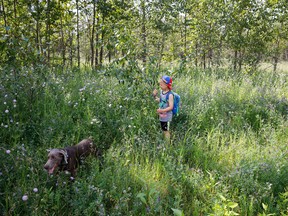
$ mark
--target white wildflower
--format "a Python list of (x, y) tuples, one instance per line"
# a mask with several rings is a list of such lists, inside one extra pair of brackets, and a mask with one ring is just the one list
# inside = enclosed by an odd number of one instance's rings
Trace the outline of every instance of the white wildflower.
[(28, 197), (29, 196), (26, 195), (22, 196), (22, 200), (25, 201), (29, 200), (28, 199)]

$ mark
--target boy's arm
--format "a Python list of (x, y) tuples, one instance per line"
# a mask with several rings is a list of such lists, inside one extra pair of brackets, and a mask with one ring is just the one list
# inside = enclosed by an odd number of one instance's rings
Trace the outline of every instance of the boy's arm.
[(160, 98), (158, 97), (157, 96), (158, 91), (155, 89), (154, 90), (152, 94), (155, 100), (155, 101), (160, 102)]

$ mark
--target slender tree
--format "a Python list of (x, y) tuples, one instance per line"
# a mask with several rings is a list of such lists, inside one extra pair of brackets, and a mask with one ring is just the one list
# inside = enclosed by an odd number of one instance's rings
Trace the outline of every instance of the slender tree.
[(146, 1), (142, 0), (141, 0), (140, 5), (140, 7), (142, 15), (141, 23), (142, 27), (141, 28), (141, 36), (142, 40), (143, 48), (141, 56), (142, 56), (142, 61), (144, 66), (146, 65), (147, 57), (148, 46), (147, 45), (147, 39), (146, 22), (146, 18), (147, 20), (146, 13)]
[[(95, 42), (96, 46), (95, 57), (95, 66), (98, 67), (99, 65), (99, 51), (98, 47), (99, 43), (99, 33), (100, 23), (100, 19), (98, 15), (97, 14), (96, 25), (96, 38)], [(98, 14), (98, 10), (96, 8), (96, 10)]]
[(80, 32), (79, 27), (80, 23), (78, 22), (80, 22), (79, 17), (79, 0), (76, 0), (76, 13), (77, 19), (76, 24), (77, 28), (76, 32), (77, 36), (76, 35), (77, 39), (77, 63), (79, 69), (80, 67), (80, 58), (81, 60), (80, 53)]
[(50, 12), (51, 8), (50, 7), (50, 0), (47, 0), (46, 9), (46, 26), (45, 39), (45, 43), (44, 54), (46, 58), (46, 61), (49, 66), (50, 62), (50, 32), (51, 34), (50, 29), (51, 25), (50, 20), (51, 22)]
[(94, 59), (95, 57), (94, 58), (95, 53), (94, 55), (95, 49), (95, 45), (94, 41), (95, 35), (96, 17), (96, 0), (92, 0), (93, 4), (93, 9), (92, 24), (91, 39), (91, 65), (92, 69), (94, 66)]
[(5, 8), (4, 0), (1, 0), (1, 10), (3, 14), (4, 24), (6, 35), (8, 35), (8, 25), (6, 13)]

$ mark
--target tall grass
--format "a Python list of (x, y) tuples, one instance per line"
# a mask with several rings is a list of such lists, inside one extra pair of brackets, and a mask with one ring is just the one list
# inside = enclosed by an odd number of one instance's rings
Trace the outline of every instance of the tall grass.
[[(152, 85), (153, 81), (140, 75), (135, 82), (131, 79), (123, 83), (103, 72), (67, 71), (63, 73), (41, 69), (25, 68), (21, 71), (5, 70), (1, 77), (0, 92), (2, 100), (0, 105), (1, 115), (1, 125), (0, 154), (2, 161), (0, 168), (0, 211), (5, 215), (159, 215), (269, 215), (287, 215), (288, 181), (287, 142), (288, 135), (287, 130), (288, 98), (287, 73), (275, 74), (264, 72), (252, 74), (233, 74), (226, 70), (206, 71), (175, 69), (175, 91), (181, 95), (182, 106), (180, 115), (173, 119), (171, 144), (167, 144), (163, 139), (155, 110), (157, 106), (151, 98)], [(75, 182), (71, 183), (68, 176), (63, 172), (58, 176), (48, 176), (43, 169), (46, 158), (46, 149), (75, 144), (82, 139), (91, 136), (104, 153), (104, 162), (101, 168), (98, 160), (89, 157), (79, 171)]]

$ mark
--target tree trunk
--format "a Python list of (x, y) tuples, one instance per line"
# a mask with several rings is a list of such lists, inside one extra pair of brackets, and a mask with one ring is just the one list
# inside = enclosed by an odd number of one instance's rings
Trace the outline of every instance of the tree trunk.
[(185, 11), (184, 20), (184, 58), (186, 62), (187, 50), (187, 23), (186, 25), (187, 21), (187, 15)]
[(42, 55), (41, 43), (40, 38), (40, 25), (39, 18), (40, 20), (39, 6), (39, 1), (37, 0), (36, 3), (37, 4), (36, 7), (37, 12), (36, 23), (36, 39), (35, 37), (36, 47), (37, 49), (39, 54), (38, 53), (38, 57), (41, 52)]
[[(103, 27), (102, 27), (101, 31), (102, 29), (101, 36), (101, 41), (100, 56), (100, 64), (102, 67), (103, 62), (104, 48), (104, 39), (105, 33)], [(104, 22), (105, 18), (103, 14), (103, 20), (102, 18), (103, 22), (102, 20), (102, 26), (104, 26)]]
[(8, 29), (7, 28), (8, 26), (7, 19), (6, 15), (5, 10), (4, 0), (1, 1), (2, 5), (2, 10), (4, 21), (4, 25), (6, 34), (8, 34)]
[(237, 71), (237, 65), (238, 59), (237, 61), (238, 55), (238, 51), (236, 50), (234, 50), (234, 64), (233, 62), (234, 66), (234, 71)]
[(195, 63), (196, 69), (198, 66), (198, 46), (199, 48), (198, 43), (196, 40), (195, 49)]
[(209, 48), (208, 53), (208, 67), (210, 68), (214, 65), (213, 58), (213, 49), (211, 48)]
[(93, 3), (93, 16), (92, 25), (91, 40), (91, 66), (93, 69), (94, 65), (94, 55), (95, 47), (94, 43), (95, 31), (96, 15), (96, 1), (94, 0)]
[(76, 4), (77, 16), (77, 63), (79, 69), (80, 67), (80, 39), (79, 24), (79, 0), (76, 0)]
[(61, 46), (62, 60), (62, 69), (64, 69), (66, 62), (66, 49), (64, 36), (63, 25), (63, 20), (61, 15), (60, 20), (60, 26), (61, 24), (60, 29), (61, 39), (61, 43), (60, 48)]
[(49, 66), (50, 62), (50, 0), (47, 0), (47, 8), (46, 14), (47, 16), (46, 27), (45, 42), (46, 44), (45, 49), (46, 47), (44, 54), (46, 58), (46, 61)]
[(288, 61), (288, 49), (285, 49), (284, 54), (284, 58), (283, 56), (284, 59), (282, 60)]
[(108, 37), (108, 60), (110, 64), (112, 56), (112, 51), (110, 47), (112, 47), (110, 45), (110, 41)]
[(278, 63), (278, 59), (275, 55), (275, 57), (273, 57), (274, 62), (273, 63), (273, 71), (276, 72)]
[(99, 55), (99, 51), (98, 47), (99, 43), (99, 32), (98, 34), (99, 30), (99, 25), (100, 27), (99, 22), (100, 20), (98, 15), (97, 17), (97, 22), (96, 27), (97, 25), (96, 34), (96, 43), (95, 41), (96, 46), (95, 61), (95, 66), (98, 67), (99, 65), (99, 58), (98, 60)]
[(242, 69), (243, 59), (243, 51), (240, 50), (239, 53), (239, 58), (237, 62), (238, 62), (238, 71), (239, 73)]
[(203, 62), (203, 67), (204, 71), (206, 68), (206, 54), (205, 50), (202, 57), (202, 62), (203, 60), (202, 64)]
[(14, 16), (15, 22), (17, 19), (17, 9), (16, 8), (17, 4), (17, 0), (15, 0), (13, 1), (14, 11)]
[(73, 39), (74, 35), (73, 34), (73, 30), (72, 32), (71, 30), (69, 39), (70, 45), (70, 57), (69, 55), (70, 63), (70, 68), (74, 67), (73, 66), (73, 49), (74, 51), (73, 46)]
[(146, 65), (147, 53), (147, 41), (146, 34), (147, 36), (146, 31), (146, 14), (145, 1), (141, 1), (141, 4), (142, 14), (143, 12), (142, 17), (142, 38), (143, 46), (142, 57), (142, 61), (144, 66)]

